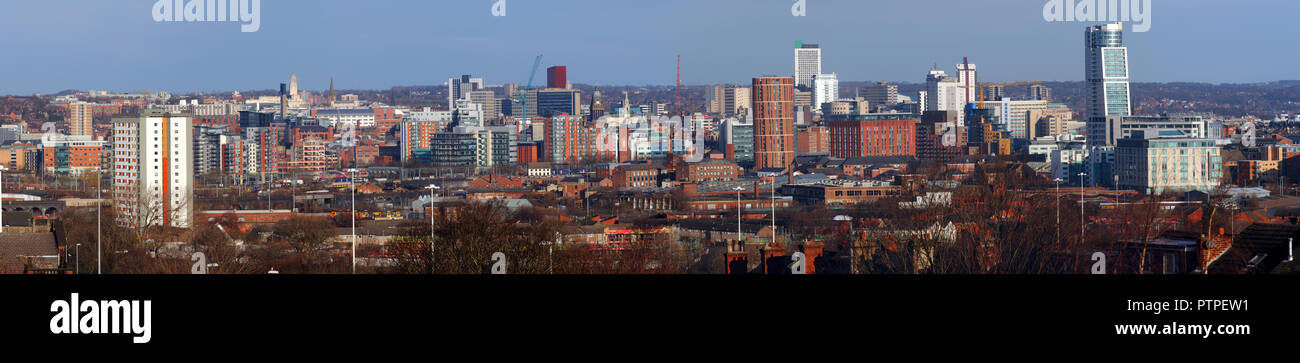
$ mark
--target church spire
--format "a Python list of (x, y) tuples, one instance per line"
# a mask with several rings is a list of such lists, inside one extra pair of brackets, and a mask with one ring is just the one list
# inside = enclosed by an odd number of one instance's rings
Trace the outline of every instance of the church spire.
[(334, 84), (334, 80), (331, 76), (330, 84), (330, 88), (328, 94), (327, 100), (330, 107), (334, 107), (336, 100), (336, 94)]

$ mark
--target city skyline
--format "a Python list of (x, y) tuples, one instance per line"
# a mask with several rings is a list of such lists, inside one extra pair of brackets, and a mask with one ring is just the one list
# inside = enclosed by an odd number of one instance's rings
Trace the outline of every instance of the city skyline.
[[(526, 83), (531, 58), (542, 53), (544, 66), (566, 65), (571, 83), (607, 85), (672, 85), (675, 56), (681, 53), (683, 85), (742, 84), (756, 75), (793, 75), (790, 52), (797, 40), (822, 45), (824, 73), (835, 72), (843, 81), (921, 82), (932, 63), (948, 71), (965, 55), (980, 66), (981, 78), (991, 81), (1041, 80), (1083, 81), (1077, 43), (1079, 29), (1102, 22), (1046, 22), (1039, 1), (998, 1), (985, 4), (980, 17), (962, 15), (965, 2), (875, 3), (810, 0), (806, 17), (792, 17), (787, 0), (764, 1), (740, 8), (727, 1), (664, 1), (651, 5), (629, 2), (564, 1), (558, 2), (511, 1), (505, 17), (491, 17), (491, 3), (381, 3), (359, 6), (342, 0), (317, 2), (311, 8), (272, 1), (262, 3), (260, 31), (245, 34), (233, 23), (156, 23), (149, 15), (152, 0), (116, 2), (17, 2), (0, 19), (0, 27), (9, 35), (2, 46), (14, 50), (0, 65), (13, 71), (0, 74), (0, 95), (21, 95), (58, 92), (66, 89), (125, 91), (149, 89), (184, 93), (272, 88), (288, 74), (297, 73), (305, 89), (324, 89), (331, 75), (345, 89), (386, 89), (394, 86), (433, 85), (460, 74), (482, 75), (489, 84)], [(1296, 34), (1297, 23), (1263, 14), (1282, 14), (1299, 4), (1265, 1), (1234, 3), (1231, 7), (1205, 1), (1156, 2), (1151, 32), (1129, 34), (1125, 41), (1133, 50), (1133, 82), (1255, 83), (1300, 78), (1286, 63), (1299, 51), (1268, 45), (1285, 43), (1288, 34)], [(1246, 39), (1202, 25), (1224, 18), (1222, 26), (1250, 30), (1256, 36)], [(544, 25), (559, 15), (585, 21), (567, 28)], [(1228, 61), (1240, 66), (1204, 72)], [(853, 32), (842, 31), (845, 23), (859, 24)], [(761, 28), (744, 26), (755, 21), (772, 25)], [(1273, 57), (1240, 56), (1267, 53)], [(628, 29), (627, 24), (651, 24)], [(323, 28), (314, 24), (343, 24)]]
[[(103, 352), (101, 345), (213, 350), (270, 343), (258, 352), (433, 352), (457, 347), (457, 335), (530, 353), (529, 342), (556, 348), (575, 341), (553, 329), (571, 324), (621, 341), (713, 343), (723, 334), (726, 346), (769, 354), (742, 328), (751, 325), (813, 337), (775, 348), (810, 355), (846, 346), (820, 337), (853, 327), (855, 344), (900, 338), (928, 345), (1044, 339), (1077, 351), (1126, 345), (1185, 352), (1184, 339), (1230, 348), (1260, 338), (1289, 338), (1285, 291), (1272, 281), (1300, 274), (1295, 242), (1300, 240), (1300, 82), (1297, 1), (1105, 0), (10, 0), (0, 3), (0, 269), (15, 350), (61, 359), (67, 351)], [(883, 299), (862, 299), (839, 293), (847, 286), (884, 286)], [(694, 325), (721, 326), (704, 339), (656, 331)], [(749, 301), (701, 315), (700, 303), (743, 296)], [(474, 321), (448, 325), (447, 314)], [(451, 341), (432, 329), (452, 327)]]

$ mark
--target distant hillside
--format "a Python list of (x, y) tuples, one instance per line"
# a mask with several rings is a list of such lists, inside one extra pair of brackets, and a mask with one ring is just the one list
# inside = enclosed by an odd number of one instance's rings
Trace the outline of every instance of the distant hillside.
[[(1227, 117), (1255, 116), (1269, 120), (1277, 113), (1300, 114), (1300, 79), (1274, 82), (1247, 84), (1171, 83), (1135, 83), (1131, 85), (1135, 114), (1151, 114), (1185, 112), (1208, 112)], [(442, 85), (397, 86), (386, 90), (338, 90), (338, 94), (357, 94), (362, 99), (410, 107), (446, 107), (446, 86)], [(612, 106), (621, 104), (623, 92), (627, 91), (632, 104), (675, 103), (676, 87), (659, 85), (639, 86), (615, 86), (598, 86), (606, 103)], [(1052, 89), (1053, 102), (1064, 103), (1077, 111), (1082, 109), (1084, 84), (1078, 81), (1070, 82), (1046, 82), (1042, 84)], [(682, 87), (681, 94), (684, 112), (704, 111), (711, 86), (692, 85)], [(841, 97), (853, 97), (865, 85), (873, 82), (859, 81), (843, 81), (841, 85)], [(891, 83), (898, 85), (900, 94), (914, 98), (925, 87), (920, 83)], [(1016, 86), (1005, 89), (1008, 96), (1014, 99), (1027, 99), (1029, 86)], [(589, 103), (593, 85), (575, 84), (575, 88), (583, 91), (583, 104)], [(241, 90), (245, 96), (274, 95), (275, 90)], [(181, 97), (194, 97), (205, 93), (191, 93)], [(206, 94), (228, 95), (229, 91)], [(58, 93), (71, 94), (72, 90)], [(508, 96), (500, 93), (498, 97)]]
[[(1187, 112), (1209, 112), (1228, 117), (1239, 117), (1249, 115), (1270, 119), (1277, 113), (1300, 114), (1300, 81), (1288, 80), (1275, 82), (1247, 84), (1171, 83), (1132, 83), (1131, 88), (1135, 114), (1149, 114)], [(1052, 89), (1053, 101), (1066, 104), (1076, 111), (1083, 108), (1084, 83), (1080, 81), (1070, 82), (1046, 82), (1042, 84)], [(898, 83), (900, 94), (915, 98), (919, 91), (924, 90), (924, 83)], [(1029, 97), (1029, 86), (1007, 87), (1006, 92), (1012, 99), (1025, 99)], [(868, 82), (843, 82), (841, 86), (841, 94), (849, 96)]]

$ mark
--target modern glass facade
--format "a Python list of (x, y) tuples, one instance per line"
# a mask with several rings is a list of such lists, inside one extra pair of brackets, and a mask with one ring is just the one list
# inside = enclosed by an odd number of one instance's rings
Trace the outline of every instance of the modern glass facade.
[(1086, 87), (1084, 113), (1088, 131), (1087, 137), (1089, 146), (1097, 146), (1114, 145), (1107, 142), (1105, 122), (1107, 116), (1129, 116), (1131, 112), (1131, 104), (1127, 48), (1123, 44), (1122, 22), (1089, 27), (1085, 32), (1085, 67)]
[(754, 154), (753, 133), (754, 131), (752, 123), (741, 123), (736, 119), (729, 119), (724, 121), (720, 129), (720, 140), (722, 144), (719, 149), (724, 149), (727, 144), (733, 145), (734, 149), (734, 161), (739, 164), (744, 165), (752, 165)]
[[(456, 167), (486, 169), (494, 166), (515, 164), (517, 160), (517, 136), (507, 128), (489, 128), (467, 127), (448, 132), (435, 134), (432, 140), (432, 149), (429, 155), (432, 162), (438, 167)], [(415, 152), (417, 157), (421, 155), (421, 150)]]
[(449, 168), (460, 167), (473, 167), (477, 166), (476, 159), (477, 144), (476, 135), (472, 133), (439, 133), (434, 135), (433, 134), (431, 155), (433, 164), (439, 167)]
[(537, 92), (536, 97), (537, 116), (548, 117), (559, 115), (580, 115), (580, 91), (576, 90), (543, 90)]

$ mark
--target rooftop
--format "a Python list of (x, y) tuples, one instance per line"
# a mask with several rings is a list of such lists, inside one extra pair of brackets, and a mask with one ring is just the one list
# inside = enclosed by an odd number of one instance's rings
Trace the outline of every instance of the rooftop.
[(53, 233), (22, 233), (6, 232), (0, 235), (0, 273), (22, 273), (25, 266), (24, 257), (55, 256), (59, 254)]

